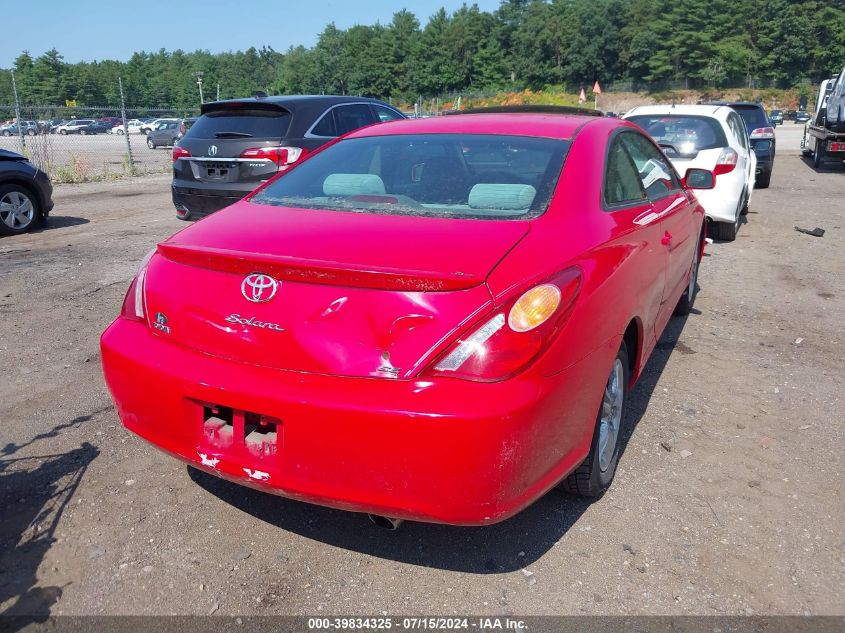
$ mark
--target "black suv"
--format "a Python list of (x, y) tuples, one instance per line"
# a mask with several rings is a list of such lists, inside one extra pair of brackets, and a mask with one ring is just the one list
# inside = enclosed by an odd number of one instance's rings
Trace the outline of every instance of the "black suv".
[(173, 149), (173, 172), (172, 197), (179, 218), (184, 219), (207, 215), (236, 202), (273, 176), (288, 169), (307, 154), (336, 137), (370, 124), (406, 117), (400, 112), (382, 101), (360, 97), (328, 96), (286, 96), (272, 97), (257, 97), (207, 103), (201, 106), (201, 115)]
[(710, 105), (727, 105), (736, 111), (742, 118), (746, 126), (752, 148), (757, 158), (755, 188), (767, 188), (770, 183), (776, 150), (776, 142), (774, 128), (763, 107), (759, 102), (710, 102)]

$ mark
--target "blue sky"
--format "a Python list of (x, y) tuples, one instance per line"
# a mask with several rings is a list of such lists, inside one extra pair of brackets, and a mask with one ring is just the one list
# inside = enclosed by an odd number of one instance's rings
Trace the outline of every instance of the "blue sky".
[[(71, 63), (108, 59), (127, 60), (134, 51), (149, 51), (182, 49), (188, 51), (202, 49), (216, 52), (268, 45), (282, 52), (292, 45), (313, 45), (320, 31), (332, 20), (340, 29), (360, 24), (388, 23), (395, 12), (405, 8), (414, 13), (423, 25), (441, 6), (450, 12), (460, 8), (464, 0), (408, 0), (404, 3), (378, 0), (180, 0), (139, 0), (130, 3), (87, 0), (31, 0), (20, 7), (25, 16), (25, 26), (4, 29), (0, 46), (0, 67), (8, 68), (24, 49), (35, 57), (54, 47)], [(481, 10), (490, 11), (497, 9), (501, 0), (474, 0)], [(12, 3), (3, 10), (8, 15)]]

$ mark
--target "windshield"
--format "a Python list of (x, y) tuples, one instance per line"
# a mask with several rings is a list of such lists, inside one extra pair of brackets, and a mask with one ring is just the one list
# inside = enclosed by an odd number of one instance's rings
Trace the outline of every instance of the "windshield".
[(721, 148), (728, 146), (727, 138), (720, 124), (716, 119), (704, 116), (658, 115), (633, 116), (627, 119), (639, 125), (660, 145), (666, 150), (669, 156), (689, 157), (694, 156), (701, 150)]
[(505, 219), (540, 215), (547, 208), (570, 145), (569, 141), (542, 138), (496, 135), (429, 134), (363, 137), (344, 140), (315, 155), (256, 194), (250, 201), (258, 204), (404, 215)]

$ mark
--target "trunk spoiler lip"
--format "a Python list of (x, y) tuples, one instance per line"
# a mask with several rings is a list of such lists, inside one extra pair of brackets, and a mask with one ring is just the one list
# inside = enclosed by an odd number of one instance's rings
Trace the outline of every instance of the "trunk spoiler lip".
[(281, 281), (285, 280), (328, 285), (340, 285), (364, 288), (413, 292), (430, 292), (460, 290), (468, 289), (485, 283), (487, 274), (481, 275), (459, 271), (452, 272), (413, 270), (329, 261), (241, 251), (168, 242), (162, 242), (157, 245), (157, 252), (165, 258), (178, 263), (225, 272), (238, 273), (246, 275), (257, 272), (268, 274)]

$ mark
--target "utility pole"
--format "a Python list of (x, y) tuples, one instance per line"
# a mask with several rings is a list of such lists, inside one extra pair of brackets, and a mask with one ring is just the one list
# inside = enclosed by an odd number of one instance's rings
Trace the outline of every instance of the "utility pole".
[(197, 71), (195, 74), (197, 84), (199, 88), (200, 100), (201, 104), (205, 103), (204, 102), (202, 86), (204, 73), (201, 71)]

